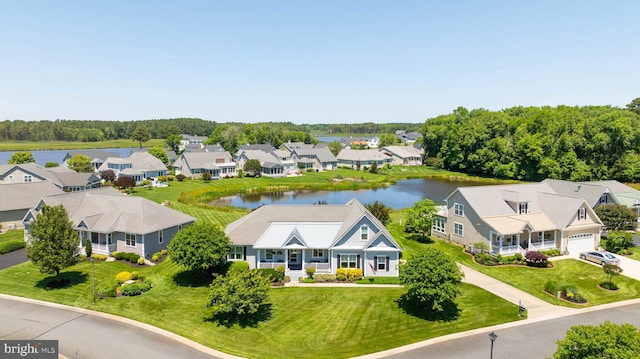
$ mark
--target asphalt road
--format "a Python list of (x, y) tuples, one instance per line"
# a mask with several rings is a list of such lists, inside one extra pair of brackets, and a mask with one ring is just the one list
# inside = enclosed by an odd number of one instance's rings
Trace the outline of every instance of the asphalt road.
[(26, 249), (23, 248), (18, 250), (3, 254), (0, 254), (0, 270), (16, 265), (20, 263), (28, 261), (26, 254)]
[(443, 338), (436, 340), (434, 344), (392, 355), (387, 355), (383, 358), (408, 359), (473, 359), (490, 357), (491, 344), (488, 334), (493, 330), (498, 336), (494, 343), (493, 358), (498, 359), (516, 358), (539, 359), (552, 357), (556, 347), (556, 342), (565, 337), (567, 330), (573, 325), (598, 325), (607, 320), (617, 324), (629, 323), (640, 328), (640, 302), (635, 304), (583, 312), (578, 314), (521, 325), (511, 327), (502, 325), (495, 328), (486, 328), (482, 332), (468, 336), (447, 340)]
[(110, 359), (115, 358), (140, 358), (169, 359), (181, 358), (208, 359), (230, 357), (225, 355), (217, 356), (210, 354), (215, 351), (203, 347), (204, 351), (198, 350), (199, 344), (163, 335), (158, 329), (139, 327), (126, 323), (127, 320), (115, 320), (81, 311), (58, 308), (0, 297), (0, 340), (58, 340), (60, 353), (68, 358)]

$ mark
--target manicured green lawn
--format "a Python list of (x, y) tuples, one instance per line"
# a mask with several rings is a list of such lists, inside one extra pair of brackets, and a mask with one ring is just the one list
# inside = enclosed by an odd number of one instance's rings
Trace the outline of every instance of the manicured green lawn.
[[(616, 276), (613, 281), (618, 285), (619, 290), (614, 292), (601, 289), (597, 285), (607, 280), (602, 268), (574, 259), (565, 259), (552, 261), (554, 267), (545, 269), (534, 268), (525, 266), (502, 266), (488, 267), (480, 265), (474, 262), (471, 256), (463, 252), (462, 247), (442, 241), (437, 241), (432, 244), (453, 256), (457, 261), (530, 294), (553, 304), (574, 307), (592, 306), (636, 298), (640, 298), (640, 282), (624, 276)], [(589, 302), (585, 305), (575, 305), (559, 299), (544, 292), (544, 285), (549, 280), (555, 281), (558, 285), (571, 284), (576, 287)]]
[(15, 231), (10, 231), (0, 234), (0, 255), (17, 249), (24, 248), (25, 243), (24, 238), (24, 230), (13, 230)]
[[(33, 298), (106, 312), (134, 319), (169, 330), (213, 348), (237, 355), (253, 358), (293, 357), (300, 358), (340, 358), (361, 355), (448, 334), (506, 322), (519, 320), (516, 306), (472, 285), (464, 284), (461, 294), (456, 301), (458, 312), (450, 311), (450, 320), (426, 320), (407, 313), (399, 307), (397, 300), (404, 289), (397, 287), (373, 288), (365, 286), (350, 288), (312, 287), (271, 289), (272, 307), (265, 320), (243, 327), (238, 324), (227, 326), (208, 320), (208, 311), (205, 306), (208, 291), (207, 284), (193, 280), (169, 259), (161, 264), (136, 270), (151, 279), (155, 288), (141, 296), (99, 299), (97, 304), (92, 304), (91, 287), (91, 263), (84, 262), (62, 272), (76, 283), (64, 289), (47, 289), (44, 283), (49, 276), (42, 274), (29, 262), (0, 271), (0, 289), (3, 293)], [(95, 262), (96, 284), (112, 278), (121, 270), (134, 270), (123, 262)]]

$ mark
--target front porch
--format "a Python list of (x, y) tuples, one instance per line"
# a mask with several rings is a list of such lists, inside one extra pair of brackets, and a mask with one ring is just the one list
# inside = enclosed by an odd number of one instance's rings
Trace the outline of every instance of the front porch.
[[(527, 251), (539, 251), (559, 248), (556, 237), (556, 231), (538, 231), (536, 232), (528, 231), (516, 234), (503, 235), (491, 232), (490, 249), (490, 253), (493, 255), (514, 255), (518, 253), (525, 255)], [(520, 240), (524, 237), (527, 239)]]
[(85, 242), (87, 238), (90, 238), (92, 245), (92, 252), (98, 254), (104, 254), (108, 255), (116, 250), (116, 244), (113, 240), (112, 233), (100, 233), (85, 231), (79, 231), (81, 239), (80, 247), (84, 249), (85, 247)]
[(318, 249), (309, 250), (295, 249), (284, 249), (266, 249), (258, 251), (258, 268), (263, 269), (268, 268), (275, 269), (280, 266), (284, 266), (286, 271), (305, 271), (307, 267), (314, 267), (318, 273), (331, 273), (331, 268), (326, 250)]

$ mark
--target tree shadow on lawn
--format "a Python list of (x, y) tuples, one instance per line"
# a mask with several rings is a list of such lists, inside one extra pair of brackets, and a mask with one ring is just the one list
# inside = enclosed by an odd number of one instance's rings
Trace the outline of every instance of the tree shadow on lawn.
[(406, 234), (406, 238), (420, 243), (426, 244), (430, 244), (435, 243), (435, 242), (430, 236), (417, 233)]
[(442, 304), (443, 311), (439, 312), (430, 309), (424, 306), (408, 300), (403, 296), (397, 300), (398, 305), (405, 313), (424, 320), (433, 321), (449, 322), (458, 319), (461, 312), (456, 303), (452, 301), (448, 301)]
[(253, 328), (257, 328), (261, 322), (271, 319), (272, 315), (271, 304), (262, 304), (259, 309), (258, 312), (250, 315), (225, 314), (215, 315), (205, 319), (205, 321), (217, 323), (220, 326), (224, 326), (229, 328), (237, 324), (242, 328), (250, 327)]
[(213, 276), (208, 273), (206, 274), (200, 271), (188, 270), (187, 270), (174, 274), (173, 279), (176, 285), (184, 287), (206, 287), (210, 285), (213, 280)]
[(56, 281), (56, 276), (47, 277), (37, 282), (35, 286), (38, 288), (47, 290), (58, 289), (63, 289), (83, 283), (88, 280), (88, 275), (85, 273), (77, 271), (72, 271), (68, 272), (60, 272), (60, 281)]

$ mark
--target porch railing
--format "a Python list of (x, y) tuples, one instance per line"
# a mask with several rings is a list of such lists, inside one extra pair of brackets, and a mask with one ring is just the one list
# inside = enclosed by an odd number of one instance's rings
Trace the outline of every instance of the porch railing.
[(287, 265), (283, 262), (266, 262), (260, 261), (259, 264), (258, 268), (263, 269), (275, 269), (280, 266), (284, 266)]
[(541, 250), (554, 249), (556, 248), (556, 244), (554, 240), (549, 240), (551, 241), (533, 242), (532, 241), (531, 245), (530, 249)]
[(304, 264), (303, 269), (305, 269), (308, 267), (313, 267), (317, 270), (315, 271), (323, 271), (328, 272), (330, 269), (329, 263), (325, 262), (310, 262)]

